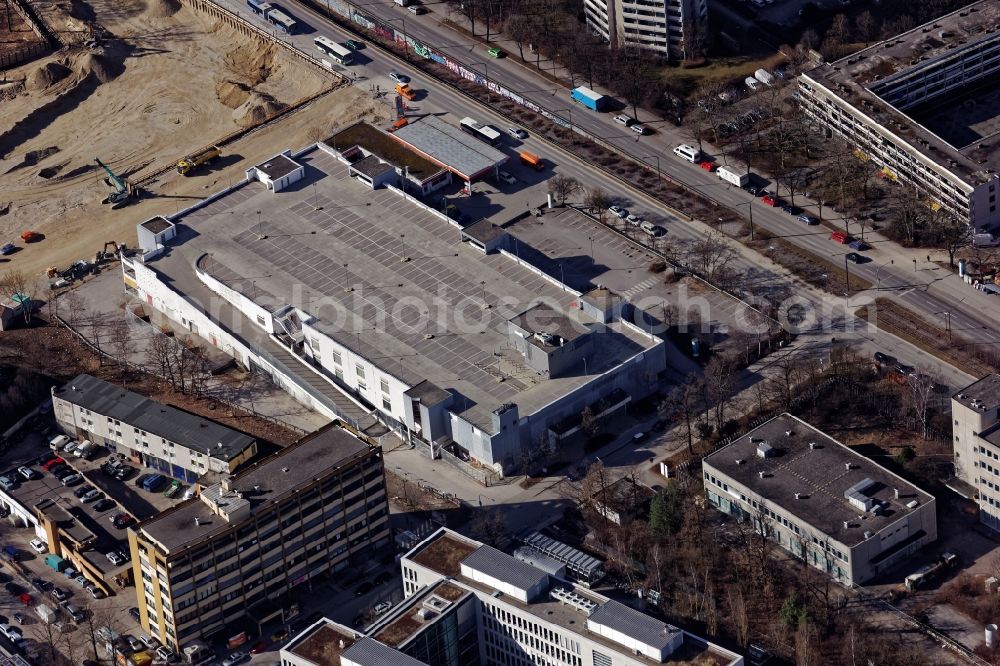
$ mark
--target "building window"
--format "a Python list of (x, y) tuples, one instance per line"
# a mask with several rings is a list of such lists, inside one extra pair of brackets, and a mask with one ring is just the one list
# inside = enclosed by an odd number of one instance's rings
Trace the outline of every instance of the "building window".
[(365, 371), (364, 367), (360, 364), (356, 364), (356, 374), (358, 378), (365, 378)]
[(342, 365), (342, 356), (340, 352), (336, 351), (335, 350), (332, 354), (333, 358), (333, 362), (338, 365)]
[(389, 384), (387, 379), (383, 378), (381, 379), (380, 380), (380, 387), (382, 392), (385, 393), (389, 393)]
[(383, 409), (387, 410), (391, 410), (392, 407), (391, 402), (388, 397), (383, 396), (382, 399), (382, 405)]

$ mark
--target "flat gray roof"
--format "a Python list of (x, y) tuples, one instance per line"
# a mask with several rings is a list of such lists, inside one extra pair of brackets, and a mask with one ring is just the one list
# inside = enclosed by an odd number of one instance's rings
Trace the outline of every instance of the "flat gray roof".
[[(568, 342), (580, 337), (588, 332), (588, 328), (581, 320), (569, 317), (565, 312), (554, 309), (546, 304), (541, 303), (533, 306), (512, 319), (514, 324), (531, 333), (545, 333), (557, 336)], [(551, 346), (559, 346), (557, 343)]]
[[(232, 488), (243, 493), (253, 512), (257, 512), (286, 497), (302, 486), (369, 452), (372, 447), (334, 422), (304, 437), (296, 443), (253, 465), (233, 478)], [(230, 523), (214, 513), (208, 505), (199, 498), (192, 498), (136, 527), (171, 553), (189, 544), (200, 541), (242, 523)]]
[(253, 444), (255, 438), (216, 422), (153, 400), (87, 374), (81, 374), (52, 392), (54, 396), (104, 416), (119, 420), (123, 423), (209, 456), (227, 462), (238, 456)]
[(365, 637), (360, 639), (342, 653), (343, 658), (348, 659), (362, 666), (427, 666), (425, 663), (369, 637)]
[(467, 227), (463, 230), (466, 235), (485, 244), (493, 241), (507, 234), (502, 228), (485, 219), (483, 219)]
[(356, 161), (352, 164), (352, 168), (361, 173), (372, 178), (377, 177), (386, 172), (395, 172), (395, 168), (391, 165), (383, 161), (377, 156), (373, 154)]
[[(508, 343), (508, 320), (540, 300), (569, 310), (575, 295), (501, 253), (486, 255), (462, 241), (459, 231), (433, 213), (384, 188), (374, 191), (348, 176), (348, 167), (324, 151), (312, 150), (295, 158), (306, 167), (305, 185), (274, 194), (258, 183), (248, 184), (177, 220), (179, 232), (165, 253), (146, 262), (179, 291), (207, 304), (215, 298), (191, 269), (201, 259), (200, 267), (243, 294), (266, 294), (268, 310), (278, 303), (293, 303), (315, 316), (317, 329), (411, 387), (425, 380), (457, 396), (451, 409), (485, 432), (493, 433), (492, 411), (506, 403), (516, 403), (523, 418), (658, 343), (632, 328), (617, 323), (601, 328), (599, 351), (589, 356), (586, 370), (553, 379), (537, 374)], [(230, 313), (239, 320), (222, 322), (234, 330), (259, 330), (248, 319)], [(429, 304), (426, 320), (409, 303)], [(266, 238), (259, 239), (257, 211), (261, 211), (259, 226)]]
[[(986, 86), (989, 76), (978, 79), (937, 99), (905, 109), (898, 108), (882, 97), (893, 84), (905, 78), (919, 78), (923, 71), (937, 67), (949, 59), (976, 59), (978, 51), (1000, 40), (1000, 4), (993, 0), (981, 0), (831, 63), (825, 63), (805, 72), (804, 76), (824, 86), (888, 130), (902, 137), (928, 159), (954, 171), (969, 183), (977, 184), (993, 177), (1000, 168), (1000, 153), (987, 140), (1000, 131), (1000, 97), (995, 84)], [(972, 100), (966, 109), (965, 100)]]
[(523, 590), (528, 590), (548, 581), (548, 575), (541, 570), (517, 559), (489, 545), (482, 545), (463, 560), (461, 564), (493, 578)]
[(431, 382), (425, 380), (408, 389), (405, 393), (408, 397), (419, 400), (423, 404), (428, 407), (435, 405), (451, 397), (451, 393), (435, 385)]
[[(781, 509), (848, 547), (852, 547), (865, 540), (864, 532), (877, 533), (915, 510), (906, 505), (915, 499), (921, 506), (934, 500), (930, 495), (790, 414), (781, 414), (705, 458), (703, 463), (707, 473), (716, 470), (748, 488), (773, 506)], [(875, 482), (863, 493), (885, 506), (879, 515), (863, 511), (845, 499), (845, 492), (866, 479)], [(756, 454), (761, 441), (775, 449), (773, 457), (761, 458)], [(899, 489), (899, 499), (894, 496), (894, 489)]]
[(614, 600), (609, 600), (595, 609), (589, 617), (588, 621), (606, 626), (627, 636), (643, 644), (652, 646), (665, 650), (677, 636), (681, 634), (680, 630), (653, 617), (640, 612)]
[(426, 116), (395, 131), (393, 136), (432, 160), (450, 169), (466, 179), (474, 178), (491, 169), (506, 162), (507, 156), (484, 142), (464, 132), (456, 126), (445, 122), (434, 116)]

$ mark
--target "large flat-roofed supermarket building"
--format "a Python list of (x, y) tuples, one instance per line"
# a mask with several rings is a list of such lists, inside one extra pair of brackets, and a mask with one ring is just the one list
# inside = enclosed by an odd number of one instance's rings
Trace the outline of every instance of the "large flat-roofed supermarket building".
[(465, 229), (392, 186), (375, 188), (354, 180), (337, 152), (320, 144), (295, 155), (284, 154), (301, 167), (300, 176), (290, 170), (280, 183), (249, 169), (246, 181), (150, 229), (149, 222), (139, 225), (141, 254), (122, 262), (126, 288), (147, 304), (250, 367), (265, 372), (307, 406), (342, 418), (371, 434), (365, 419), (373, 419), (430, 453), (448, 449), (500, 472), (509, 470), (529, 446), (559, 446), (574, 429), (566, 426), (589, 406), (595, 415), (608, 414), (653, 391), (665, 366), (664, 342), (623, 318), (621, 300), (599, 300), (574, 292), (517, 256), (504, 231), (482, 220)]
[(918, 188), (926, 204), (972, 224), (978, 232), (1000, 227), (1000, 212), (997, 207), (1000, 152), (996, 146), (1000, 125), (1000, 2), (983, 0), (832, 63), (826, 63), (804, 73), (798, 82), (803, 110), (854, 145), (858, 157), (872, 160), (889, 179)]
[(937, 538), (935, 499), (931, 495), (790, 414), (783, 414), (765, 423), (703, 459), (704, 484), (710, 504), (742, 520), (750, 521), (791, 553), (848, 585), (864, 583), (883, 573)]

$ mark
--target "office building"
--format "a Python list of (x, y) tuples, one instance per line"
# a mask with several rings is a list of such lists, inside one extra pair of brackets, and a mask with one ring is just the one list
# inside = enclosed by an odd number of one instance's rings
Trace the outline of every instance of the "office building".
[(883, 177), (916, 191), (927, 206), (969, 223), (977, 231), (988, 231), (1000, 224), (998, 169), (1000, 154), (995, 144), (1000, 112), (1000, 29), (1000, 4), (995, 0), (981, 0), (924, 25), (864, 49), (833, 63), (825, 63), (800, 75), (798, 88), (802, 106), (807, 114), (854, 146), (855, 155), (880, 167)]
[(1000, 424), (1000, 375), (990, 374), (957, 392), (952, 398), (954, 465), (956, 477), (970, 486), (968, 495), (979, 504), (981, 522), (995, 530), (1000, 530)]
[(863, 584), (882, 574), (937, 538), (935, 498), (790, 414), (782, 414), (758, 427), (703, 459), (703, 475), (708, 500), (714, 507), (743, 521), (748, 521), (798, 558), (822, 570), (845, 585)]
[(614, 45), (623, 46), (635, 46), (655, 52), (666, 58), (682, 59), (688, 57), (692, 42), (698, 38), (693, 33), (706, 31), (708, 12), (707, 0), (584, 0), (584, 15), (591, 30)]
[(237, 474), (200, 490), (200, 494), (128, 530), (142, 627), (152, 635), (175, 648), (198, 638), (231, 637), (245, 631), (259, 634), (261, 624), (292, 612), (288, 595), (293, 589), (311, 585), (315, 579), (343, 569), (391, 543), (381, 448), (334, 422)]
[(742, 657), (630, 607), (567, 582), (517, 558), (443, 528), (409, 551), (402, 560), (405, 600), (361, 633), (323, 619), (289, 642), (281, 652), (282, 663), (291, 666), (618, 666), (645, 666), (651, 664), (742, 666)]
[(86, 374), (81, 374), (62, 386), (52, 389), (53, 411), (57, 423), (68, 435), (81, 440), (88, 439), (149, 468), (192, 484), (206, 474), (229, 474), (256, 454), (258, 445), (253, 437), (208, 419), (153, 400)]
[(503, 475), (537, 447), (557, 448), (579, 428), (563, 427), (587, 408), (600, 419), (655, 391), (666, 363), (663, 340), (635, 323), (617, 300), (580, 294), (520, 256), (505, 230), (487, 221), (464, 227), (391, 185), (374, 189), (352, 177), (341, 153), (320, 144), (286, 158), (307, 166), (305, 179), (278, 193), (251, 178), (173, 217), (149, 237), (148, 221), (138, 226), (142, 253), (122, 260), (126, 290), (183, 327), (270, 378), (307, 406), (372, 433), (362, 419), (374, 419), (428, 455), (466, 460), (469, 473)]

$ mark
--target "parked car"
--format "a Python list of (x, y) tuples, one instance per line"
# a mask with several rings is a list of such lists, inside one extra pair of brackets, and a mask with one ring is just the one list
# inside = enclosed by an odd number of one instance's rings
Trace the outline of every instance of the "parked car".
[(821, 222), (819, 219), (806, 213), (803, 213), (798, 216), (798, 220), (808, 225), (817, 225)]
[(647, 433), (643, 432), (638, 432), (632, 435), (632, 443), (639, 443), (643, 441), (647, 438)]
[(74, 582), (82, 588), (84, 588), (88, 583), (86, 577), (82, 575), (75, 576)]
[(518, 183), (517, 178), (507, 171), (501, 169), (498, 173), (500, 180), (501, 180), (509, 185), (514, 185)]
[(360, 597), (366, 594), (372, 590), (374, 586), (371, 582), (365, 581), (355, 588), (354, 593), (354, 597)]
[(120, 465), (115, 471), (113, 475), (116, 479), (120, 481), (124, 481), (131, 477), (136, 472), (136, 468), (126, 465)]
[(222, 666), (236, 666), (250, 660), (251, 658), (249, 654), (241, 651), (237, 651), (229, 654), (222, 662)]
[(852, 241), (848, 244), (851, 249), (858, 251), (863, 251), (869, 249), (868, 244), (863, 241), (857, 239)]
[(645, 135), (651, 131), (643, 125), (639, 124), (634, 124), (629, 127), (632, 131), (639, 135)]
[(10, 477), (6, 476), (0, 476), (0, 488), (6, 491), (12, 490), (17, 487), (17, 482)]
[(373, 611), (375, 615), (381, 615), (390, 610), (392, 606), (391, 602), (387, 601), (384, 601), (377, 604), (373, 607)]
[(365, 44), (361, 42), (351, 39), (349, 39), (344, 42), (344, 45), (351, 50), (360, 50), (364, 48)]
[(5, 256), (10, 254), (14, 252), (18, 247), (12, 243), (5, 243), (0, 249), (0, 254)]
[(48, 550), (47, 544), (39, 539), (35, 538), (35, 539), (30, 540), (29, 544), (32, 549), (39, 554), (45, 554)]
[(79, 442), (75, 440), (71, 440), (63, 445), (61, 451), (65, 453), (71, 453), (75, 450), (78, 445), (79, 447)]
[(50, 591), (51, 596), (60, 602), (65, 601), (69, 596), (66, 590), (60, 587), (53, 587)]
[(80, 622), (85, 619), (85, 615), (80, 609), (73, 605), (68, 603), (63, 605), (63, 607), (67, 614), (72, 618), (74, 622)]
[(0, 624), (0, 633), (10, 640), (16, 642), (23, 639), (23, 635), (20, 629), (5, 623), (6, 624)]
[(17, 472), (26, 480), (31, 480), (40, 477), (40, 474), (35, 470), (29, 467), (25, 466), (17, 467)]
[(46, 471), (50, 471), (53, 466), (61, 464), (65, 464), (65, 460), (60, 457), (53, 457), (49, 453), (47, 458), (42, 464), (42, 468)]
[(99, 499), (93, 506), (94, 511), (100, 513), (108, 510), (116, 506), (116, 502), (109, 498)]
[(17, 583), (13, 582), (7, 582), (4, 587), (9, 594), (13, 596), (18, 596), (25, 591), (23, 587)]
[(50, 582), (36, 576), (31, 578), (30, 582), (34, 588), (40, 591), (45, 592), (53, 586)]
[(74, 491), (74, 495), (78, 498), (80, 498), (94, 489), (93, 485), (86, 484), (78, 488)]
[(855, 264), (861, 263), (865, 260), (863, 256), (855, 252), (850, 252), (845, 255), (845, 258), (849, 261)]
[(101, 589), (93, 585), (88, 584), (85, 588), (93, 599), (97, 600), (105, 597), (105, 593)]
[(120, 553), (114, 552), (108, 552), (105, 556), (111, 564), (117, 566), (125, 563), (125, 559)]
[(83, 495), (80, 499), (84, 503), (88, 503), (93, 502), (104, 497), (104, 493), (96, 489), (94, 489)]
[(614, 121), (619, 124), (630, 126), (636, 122), (635, 120), (626, 114), (620, 114), (614, 117)]
[(129, 526), (135, 522), (135, 519), (129, 515), (122, 512), (111, 517), (111, 521), (114, 527), (119, 529), (123, 529)]
[(785, 204), (787, 205), (782, 206), (782, 211), (790, 215), (798, 215), (802, 210), (796, 206), (789, 204)]
[(629, 214), (628, 210), (620, 206), (613, 205), (608, 209), (612, 214), (621, 219), (626, 219)]
[(761, 199), (762, 203), (769, 206), (774, 207), (778, 206), (780, 200), (774, 196), (770, 194), (765, 194)]
[(752, 195), (756, 197), (761, 196), (768, 194), (766, 188), (754, 185), (746, 186), (746, 191)]
[(160, 646), (159, 641), (155, 638), (151, 636), (145, 634), (141, 634), (139, 638), (146, 648), (153, 650)]
[(69, 487), (83, 482), (84, 478), (83, 476), (77, 473), (73, 473), (62, 478), (61, 481), (62, 485)]
[(422, 6), (416, 5), (411, 5), (406, 9), (411, 13), (415, 15), (421, 15), (427, 13), (427, 9)]
[(131, 617), (137, 622), (141, 622), (140, 610), (136, 607), (131, 607), (128, 612)]
[(252, 655), (261, 653), (267, 650), (269, 643), (267, 640), (260, 640), (253, 645), (248, 652)]
[(393, 82), (401, 84), (408, 84), (411, 78), (406, 75), (399, 73), (395, 71), (390, 71), (388, 76)]
[(517, 139), (522, 140), (529, 138), (528, 133), (524, 130), (519, 128), (513, 127), (509, 127), (507, 130), (508, 134)]
[(16, 612), (11, 616), (17, 623), (23, 625), (25, 622), (25, 616), (20, 612)]
[(375, 577), (374, 582), (376, 586), (384, 584), (388, 582), (392, 579), (392, 574), (388, 572), (382, 572)]
[(133, 651), (140, 651), (145, 647), (140, 640), (133, 636), (129, 635), (125, 635), (123, 639)]
[(176, 655), (170, 647), (166, 646), (161, 646), (155, 649), (156, 656), (163, 660), (167, 662), (172, 662), (176, 659)]

